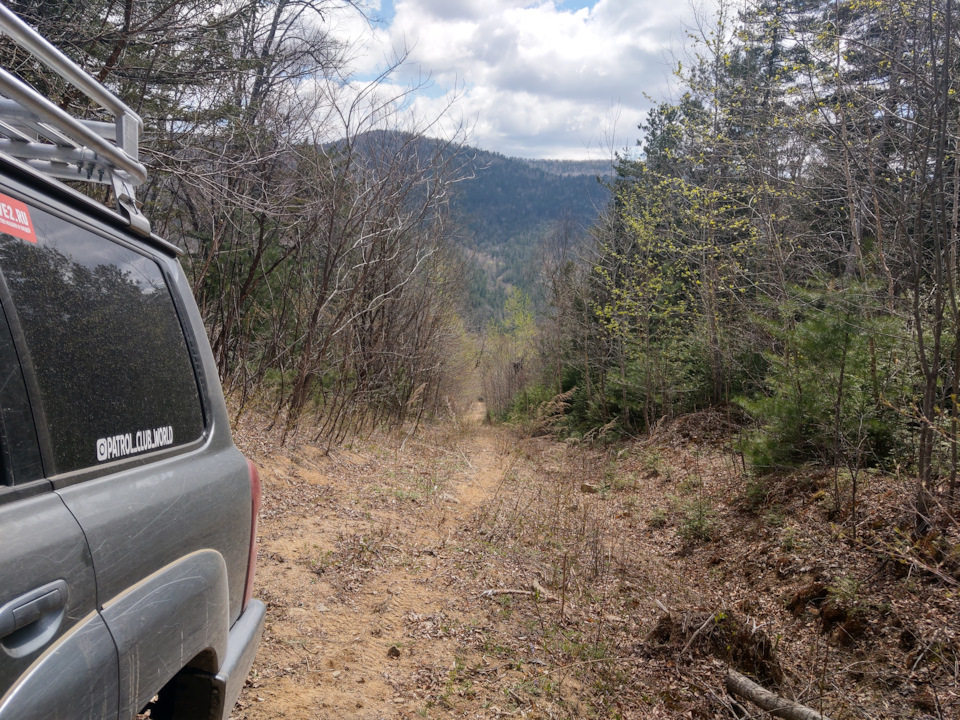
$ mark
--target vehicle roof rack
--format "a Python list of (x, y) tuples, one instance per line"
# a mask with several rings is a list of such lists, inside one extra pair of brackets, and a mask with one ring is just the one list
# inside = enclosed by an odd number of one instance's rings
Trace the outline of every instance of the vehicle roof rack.
[(140, 116), (0, 2), (0, 31), (10, 37), (17, 45), (114, 116), (114, 123), (79, 119), (63, 110), (23, 80), (0, 68), (0, 137), (0, 151), (22, 161), (46, 175), (57, 178), (111, 185), (119, 211), (128, 218), (132, 229), (141, 235), (150, 236), (150, 223), (139, 210), (134, 188), (146, 181), (147, 171), (139, 161), (139, 138), (143, 125)]

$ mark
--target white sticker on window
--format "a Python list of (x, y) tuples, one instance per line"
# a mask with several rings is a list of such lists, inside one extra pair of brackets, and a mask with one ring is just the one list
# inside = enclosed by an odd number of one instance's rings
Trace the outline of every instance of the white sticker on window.
[(96, 441), (97, 461), (102, 462), (108, 460), (120, 458), (154, 449), (165, 447), (173, 444), (173, 430), (171, 426), (167, 426), (150, 430), (144, 430), (101, 438)]

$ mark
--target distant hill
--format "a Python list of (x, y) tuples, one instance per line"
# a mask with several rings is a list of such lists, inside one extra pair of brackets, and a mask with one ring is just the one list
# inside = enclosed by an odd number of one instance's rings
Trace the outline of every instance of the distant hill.
[[(600, 180), (612, 178), (613, 170), (610, 162), (512, 158), (468, 146), (455, 149), (454, 165), (461, 168), (462, 181), (454, 184), (453, 217), (459, 223), (458, 242), (472, 266), (468, 287), (468, 318), (475, 326), (499, 316), (510, 288), (516, 286), (528, 291), (535, 301), (541, 265), (536, 251), (562, 220), (575, 234), (585, 237), (601, 211), (608, 204), (609, 190)], [(411, 137), (389, 131), (375, 131), (363, 134), (356, 147), (359, 151), (372, 157), (398, 151)], [(435, 140), (423, 138), (408, 146), (406, 151), (430, 156), (436, 149)]]
[(610, 178), (613, 169), (609, 163), (590, 161), (520, 159), (467, 147), (462, 149), (471, 178), (458, 184), (454, 203), (455, 213), (468, 231), (467, 251), (473, 254), (480, 276), (474, 278), (470, 300), (475, 320), (481, 321), (497, 315), (502, 308), (506, 292), (512, 286), (518, 286), (535, 295), (534, 289), (541, 268), (537, 256), (537, 248), (562, 219), (566, 218), (580, 234), (585, 235), (608, 202), (609, 191), (599, 178)]

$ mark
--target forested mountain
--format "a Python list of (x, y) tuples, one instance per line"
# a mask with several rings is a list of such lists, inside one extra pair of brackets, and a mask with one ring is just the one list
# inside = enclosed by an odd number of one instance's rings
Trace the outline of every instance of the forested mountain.
[[(592, 225), (609, 198), (609, 191), (600, 181), (596, 163), (584, 162), (580, 174), (548, 171), (550, 161), (543, 161), (543, 165), (527, 160), (505, 157), (499, 154), (466, 148), (464, 152), (474, 154), (468, 166), (472, 177), (459, 185), (455, 206), (467, 222), (474, 234), (477, 247), (483, 250), (495, 249), (540, 227), (554, 223), (565, 215), (584, 228)], [(603, 176), (608, 180), (613, 173), (612, 165), (607, 163)], [(551, 161), (570, 165), (576, 161)]]
[(519, 287), (535, 295), (535, 285), (542, 270), (542, 263), (537, 259), (538, 250), (549, 236), (563, 227), (564, 231), (582, 238), (596, 221), (600, 212), (608, 204), (610, 192), (604, 181), (610, 179), (614, 171), (609, 161), (525, 160), (467, 147), (462, 150), (466, 179), (455, 185), (454, 215), (467, 231), (463, 243), (474, 264), (474, 275), (468, 302), (475, 320), (481, 321), (497, 314), (503, 307), (507, 291), (512, 287)]
[(603, 177), (609, 177), (612, 173), (612, 160), (589, 160), (585, 161), (558, 159), (536, 159), (524, 158), (519, 161), (535, 168), (540, 169), (550, 174), (565, 176), (576, 176), (583, 175)]
[(601, 212), (608, 207), (615, 166), (609, 161), (548, 160), (512, 158), (467, 145), (458, 145), (398, 131), (373, 130), (360, 135), (351, 148), (343, 139), (329, 144), (327, 151), (355, 152), (366, 166), (375, 166), (383, 156), (419, 161), (440, 157), (452, 181), (449, 188), (452, 199), (447, 210), (452, 221), (449, 241), (462, 260), (467, 278), (464, 311), (467, 324), (478, 329), (503, 314), (506, 298), (512, 288), (519, 288), (532, 297), (535, 303), (542, 306), (543, 253), (546, 245), (562, 236), (565, 243), (583, 247)]

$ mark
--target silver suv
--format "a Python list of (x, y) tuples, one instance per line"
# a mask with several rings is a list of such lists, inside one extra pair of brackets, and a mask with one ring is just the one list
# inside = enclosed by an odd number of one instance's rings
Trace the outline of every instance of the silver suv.
[[(0, 397), (0, 720), (130, 719), (149, 706), (152, 718), (228, 718), (252, 663), (262, 631), (265, 607), (252, 596), (260, 487), (256, 470), (234, 446), (217, 373), (202, 322), (173, 246), (152, 234), (138, 208), (134, 189), (147, 175), (136, 157), (141, 119), (5, 8), (0, 5), (0, 30), (115, 116), (115, 123), (76, 120), (6, 71), (0, 70)], [(57, 181), (64, 177), (111, 184), (118, 206), (111, 210)]]

